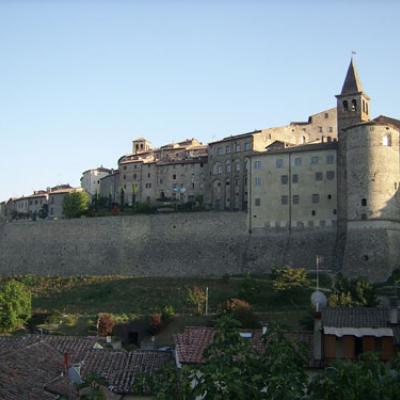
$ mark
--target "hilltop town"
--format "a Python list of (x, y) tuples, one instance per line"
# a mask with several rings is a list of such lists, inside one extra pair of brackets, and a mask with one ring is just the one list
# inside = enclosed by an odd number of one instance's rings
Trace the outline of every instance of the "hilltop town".
[[(246, 226), (243, 230), (254, 239), (273, 236), (275, 232), (286, 238), (294, 250), (288, 252), (287, 263), (294, 264), (305, 261), (295, 253), (303, 241), (312, 248), (312, 234), (324, 240), (320, 245), (327, 269), (339, 269), (350, 275), (363, 274), (375, 280), (385, 280), (398, 266), (399, 224), (398, 187), (400, 180), (398, 141), (399, 137), (400, 121), (386, 116), (370, 117), (370, 100), (363, 87), (352, 58), (335, 107), (312, 115), (305, 122), (292, 122), (286, 126), (256, 130), (252, 132), (229, 136), (205, 145), (193, 138), (155, 148), (144, 138), (134, 139), (131, 152), (119, 158), (117, 170), (100, 167), (83, 171), (80, 188), (61, 185), (1, 203), (2, 220), (13, 221), (45, 219), (52, 220), (64, 218), (63, 199), (70, 193), (84, 191), (90, 195), (92, 204), (113, 210), (113, 215), (125, 215), (129, 209), (151, 208), (156, 211), (188, 210), (238, 211), (238, 220), (245, 220)], [(315, 249), (310, 249), (309, 257), (316, 258)], [(271, 250), (273, 260), (277, 250)]]

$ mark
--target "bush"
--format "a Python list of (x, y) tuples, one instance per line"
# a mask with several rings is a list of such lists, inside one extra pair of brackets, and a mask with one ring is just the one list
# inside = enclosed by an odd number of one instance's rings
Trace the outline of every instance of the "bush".
[(303, 268), (292, 268), (288, 266), (282, 268), (274, 270), (272, 275), (274, 279), (273, 284), (273, 288), (278, 291), (290, 291), (309, 286), (310, 283), (307, 276), (306, 270)]
[(348, 279), (339, 273), (336, 278), (336, 282), (334, 286), (334, 291), (329, 298), (329, 304), (331, 307), (342, 306), (358, 306), (373, 307), (377, 306), (379, 302), (377, 297), (376, 286), (369, 282), (364, 278)]
[(113, 318), (112, 315), (108, 314), (102, 314), (99, 316), (98, 323), (98, 335), (103, 337), (110, 336), (113, 330), (115, 323)]
[(197, 313), (200, 315), (203, 314), (204, 310), (204, 306), (206, 302), (207, 298), (206, 291), (200, 287), (194, 286), (193, 288), (189, 288), (187, 292), (187, 300), (189, 304), (195, 305), (197, 309)]
[(260, 294), (261, 288), (259, 284), (256, 279), (255, 279), (249, 274), (247, 274), (245, 278), (241, 283), (239, 290), (239, 296), (240, 298), (253, 303), (256, 303), (258, 298)]
[(171, 305), (167, 305), (163, 308), (161, 316), (163, 322), (166, 323), (167, 323), (173, 320), (175, 316), (175, 311), (173, 306)]
[(229, 313), (232, 317), (234, 319), (240, 322), (243, 328), (250, 328), (254, 329), (259, 327), (259, 322), (258, 318), (254, 312), (252, 311), (252, 307), (247, 301), (235, 298), (233, 298), (219, 305), (219, 309), (221, 313)]

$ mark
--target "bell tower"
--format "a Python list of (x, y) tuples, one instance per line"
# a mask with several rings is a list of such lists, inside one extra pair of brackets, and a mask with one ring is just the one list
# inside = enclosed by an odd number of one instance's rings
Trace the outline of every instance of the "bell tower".
[(339, 135), (343, 134), (343, 130), (350, 126), (369, 121), (369, 102), (370, 98), (365, 93), (354, 62), (353, 57), (350, 62), (344, 83), (340, 94), (336, 96), (337, 100), (337, 105), (338, 133)]
[(347, 153), (347, 134), (346, 129), (352, 126), (363, 123), (368, 122), (370, 113), (369, 101), (370, 99), (364, 91), (352, 56), (340, 95), (336, 95), (337, 103), (337, 119), (338, 139), (337, 162), (337, 199), (338, 203), (337, 222), (337, 243), (339, 264), (342, 265), (346, 239), (347, 223), (346, 225), (347, 213), (347, 167), (346, 163)]

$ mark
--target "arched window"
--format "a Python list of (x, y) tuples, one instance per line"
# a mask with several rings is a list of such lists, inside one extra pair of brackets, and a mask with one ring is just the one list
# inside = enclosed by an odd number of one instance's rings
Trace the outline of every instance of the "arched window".
[(352, 106), (351, 110), (353, 111), (357, 111), (357, 102), (354, 98), (352, 101)]
[(343, 109), (344, 111), (348, 111), (348, 102), (349, 101), (345, 100), (343, 102)]
[(390, 134), (386, 134), (383, 138), (383, 145), (386, 146), (391, 146), (391, 136)]

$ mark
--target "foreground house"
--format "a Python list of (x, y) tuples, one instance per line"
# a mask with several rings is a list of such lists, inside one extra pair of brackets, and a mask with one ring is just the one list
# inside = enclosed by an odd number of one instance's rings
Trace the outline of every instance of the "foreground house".
[[(322, 310), (320, 322), (321, 329), (316, 332), (316, 339), (320, 344), (322, 358), (325, 364), (329, 364), (333, 361), (338, 359), (355, 360), (364, 352), (378, 352), (382, 361), (388, 361), (392, 360), (396, 353), (396, 348), (400, 343), (400, 333), (399, 314), (398, 309), (357, 307), (353, 308), (345, 307), (337, 308), (326, 308)], [(317, 335), (321, 335), (320, 342)], [(319, 324), (318, 317), (316, 323)]]
[(131, 393), (131, 389), (137, 375), (141, 373), (152, 373), (171, 360), (171, 353), (156, 351), (148, 351), (128, 352), (124, 350), (115, 351), (110, 349), (106, 349), (94, 338), (42, 335), (27, 335), (19, 337), (0, 337), (0, 400), (32, 400), (79, 399), (77, 384), (82, 383), (87, 376), (95, 376), (104, 380), (106, 384), (102, 389), (107, 399), (116, 400)]

